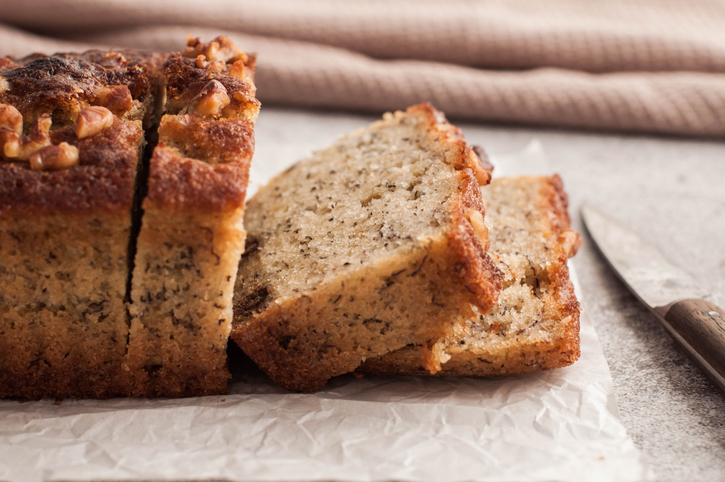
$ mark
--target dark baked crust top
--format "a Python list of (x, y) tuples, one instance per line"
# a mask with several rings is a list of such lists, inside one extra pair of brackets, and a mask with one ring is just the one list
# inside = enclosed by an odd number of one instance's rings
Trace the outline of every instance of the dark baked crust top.
[(7, 92), (0, 94), (0, 103), (10, 104), (17, 108), (24, 117), (24, 130), (28, 129), (33, 120), (46, 113), (52, 115), (54, 127), (70, 124), (80, 110), (92, 104), (100, 88), (119, 85), (125, 85), (129, 90), (133, 99), (143, 102), (152, 92), (152, 80), (161, 75), (160, 66), (163, 56), (155, 53), (107, 52), (93, 50), (80, 54), (57, 54), (51, 57), (41, 56), (37, 54), (18, 60), (6, 60), (4, 68), (0, 63), (0, 74), (7, 80), (9, 88)]
[(51, 132), (51, 138), (54, 144), (66, 142), (79, 148), (79, 165), (59, 171), (32, 171), (27, 163), (0, 163), (0, 216), (34, 216), (58, 212), (88, 213), (92, 211), (125, 212), (129, 213), (133, 196), (134, 178), (138, 156), (138, 146), (142, 144), (143, 132), (139, 128), (116, 119), (112, 126), (95, 135), (79, 140), (70, 126)]
[(186, 58), (178, 54), (171, 57), (165, 64), (164, 69), (166, 77), (167, 97), (167, 114), (177, 114), (192, 103), (192, 101), (210, 81), (216, 80), (222, 84), (228, 93), (231, 102), (230, 106), (234, 111), (242, 113), (244, 118), (254, 118), (259, 109), (260, 103), (255, 97), (256, 89), (253, 83), (233, 76), (225, 71), (217, 72), (204, 67), (199, 67), (194, 59)]
[(6, 83), (7, 91), (0, 93), (0, 102), (15, 107), (23, 117), (23, 129), (26, 134), (35, 120), (46, 113), (52, 118), (50, 135), (53, 145), (65, 142), (79, 149), (79, 165), (56, 171), (32, 171), (27, 161), (11, 159), (0, 160), (0, 215), (38, 215), (53, 212), (72, 212), (85, 213), (92, 210), (116, 211), (123, 210), (130, 212), (136, 168), (143, 143), (143, 132), (131, 118), (126, 122), (115, 118), (113, 124), (99, 133), (79, 140), (71, 127), (82, 110), (94, 104), (101, 89), (126, 85), (133, 101), (143, 102), (151, 109), (150, 101), (158, 78), (163, 75), (161, 67), (167, 56), (161, 54), (129, 51), (109, 52), (92, 50), (79, 54), (61, 53), (51, 57), (35, 54), (19, 59), (3, 59), (0, 63), (0, 73)]
[(10, 70), (1, 70), (0, 74), (7, 80), (10, 88), (6, 93), (0, 95), (0, 102), (15, 106), (24, 117), (24, 129), (28, 129), (33, 120), (45, 113), (51, 114), (55, 124), (69, 122), (73, 113), (77, 113), (92, 102), (98, 89), (107, 85), (107, 71), (99, 65), (83, 61), (51, 57), (34, 59), (21, 67)]
[(108, 84), (125, 85), (129, 88), (134, 99), (144, 101), (154, 83), (159, 83), (163, 76), (163, 64), (168, 58), (168, 54), (163, 54), (159, 52), (150, 52), (131, 50), (108, 51), (93, 49), (79, 54), (75, 53), (56, 53), (53, 57), (72, 59), (95, 63), (107, 69)]

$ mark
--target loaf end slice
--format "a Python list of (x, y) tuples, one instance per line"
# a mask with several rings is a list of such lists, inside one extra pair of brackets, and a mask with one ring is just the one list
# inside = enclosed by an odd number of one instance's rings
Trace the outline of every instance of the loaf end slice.
[(478, 155), (466, 144), (461, 132), (430, 106), (423, 104), (387, 116), (368, 127), (346, 136), (277, 176), (248, 202), (245, 223), (249, 235), (247, 248), (240, 263), (235, 290), (232, 338), (275, 382), (292, 391), (311, 391), (322, 387), (331, 377), (353, 371), (365, 360), (415, 343), (423, 347), (420, 361), (431, 371), (439, 368), (440, 354), (432, 345), (453, 330), (457, 319), (473, 316), (473, 306), (485, 314), (495, 304), (503, 276), (486, 252), (489, 243), (478, 182), (487, 183), (490, 177)]
[(143, 214), (137, 245), (129, 308), (131, 316), (128, 363), (132, 370), (139, 373), (134, 390), (137, 396), (196, 396), (226, 393), (228, 377), (226, 351), (232, 316), (232, 299), (239, 259), (244, 249), (243, 215), (249, 168), (254, 149), (254, 124), (259, 108), (253, 81), (254, 57), (244, 53), (225, 38), (219, 38), (207, 44), (191, 38), (186, 52), (171, 56), (164, 66), (168, 98), (158, 131), (158, 143), (150, 160), (147, 196), (142, 204)]
[[(438, 345), (450, 358), (436, 375), (490, 376), (519, 374), (568, 366), (579, 358), (579, 305), (575, 297), (567, 266), (567, 259), (575, 254), (580, 242), (579, 235), (570, 229), (566, 195), (559, 176), (547, 177), (525, 177), (497, 179), (483, 190), (488, 206), (487, 219), (490, 223), (491, 250), (499, 259), (498, 265), (505, 274), (504, 285), (497, 305), (489, 315), (478, 313), (456, 328), (452, 334), (439, 341)], [(383, 356), (367, 360), (358, 371), (362, 373), (388, 375), (429, 375), (420, 362), (421, 346), (412, 345)]]

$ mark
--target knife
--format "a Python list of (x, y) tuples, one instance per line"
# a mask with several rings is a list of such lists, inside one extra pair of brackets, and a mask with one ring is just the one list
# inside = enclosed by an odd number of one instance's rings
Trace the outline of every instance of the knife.
[(703, 299), (708, 293), (692, 276), (672, 263), (655, 247), (649, 244), (632, 232), (606, 217), (588, 204), (584, 204), (581, 211), (584, 222), (593, 240), (612, 268), (629, 289), (657, 316), (676, 343), (680, 345), (696, 365), (700, 367), (725, 395), (725, 310)]

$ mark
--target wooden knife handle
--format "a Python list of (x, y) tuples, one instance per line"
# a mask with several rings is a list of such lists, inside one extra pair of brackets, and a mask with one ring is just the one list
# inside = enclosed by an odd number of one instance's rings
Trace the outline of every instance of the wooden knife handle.
[(677, 335), (670, 333), (682, 345), (693, 360), (709, 377), (725, 395), (725, 310), (707, 301), (700, 299), (689, 299), (676, 302), (658, 311), (664, 318)]

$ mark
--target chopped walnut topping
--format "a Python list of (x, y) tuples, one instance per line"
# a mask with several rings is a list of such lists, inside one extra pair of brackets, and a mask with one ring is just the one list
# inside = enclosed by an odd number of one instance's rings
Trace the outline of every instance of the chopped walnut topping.
[(244, 63), (240, 60), (234, 62), (230, 68), (228, 69), (228, 73), (234, 77), (245, 80), (248, 80), (247, 72)]
[(203, 116), (216, 116), (220, 114), (224, 108), (230, 104), (230, 99), (224, 86), (218, 80), (212, 80), (206, 85), (192, 103), (196, 102), (194, 112)]
[(17, 131), (9, 127), (0, 127), (0, 146), (2, 146), (2, 154), (5, 158), (13, 160), (28, 160), (30, 156), (42, 148), (51, 144), (49, 132), (52, 121), (50, 115), (45, 114), (34, 121), (30, 129), (29, 135), (21, 137)]
[(126, 59), (124, 55), (119, 52), (108, 52), (100, 59), (99, 64), (106, 68), (115, 68), (124, 64), (128, 64), (128, 60)]
[(0, 154), (5, 158), (11, 159), (17, 157), (20, 152), (21, 139), (18, 133), (7, 127), (0, 127), (0, 147), (1, 149)]
[(94, 103), (106, 108), (116, 115), (122, 115), (132, 107), (133, 103), (133, 98), (127, 86), (123, 85), (115, 85), (117, 86), (106, 87), (102, 87), (95, 92), (96, 98)]
[(6, 78), (2, 76), (0, 76), (0, 94), (3, 94), (10, 90), (10, 86)]
[(204, 49), (204, 45), (198, 37), (194, 37), (188, 33), (187, 38), (187, 47), (182, 54), (184, 57), (191, 58), (195, 58), (199, 55), (203, 55), (202, 50)]
[(218, 60), (231, 63), (238, 60), (247, 61), (247, 55), (227, 38), (225, 37), (219, 37), (214, 41), (210, 42), (206, 55), (208, 59), (213, 61)]
[(107, 60), (111, 60), (115, 62), (127, 62), (127, 60), (123, 54), (119, 52), (115, 52), (111, 51), (104, 54), (103, 59)]
[(110, 110), (104, 107), (98, 106), (92, 106), (80, 111), (73, 127), (76, 136), (81, 139), (94, 135), (109, 127), (113, 124), (114, 117)]
[(42, 148), (51, 144), (49, 133), (52, 122), (50, 115), (44, 114), (33, 122), (30, 129), (29, 134), (21, 139), (21, 143), (18, 155), (16, 156), (18, 160), (28, 160), (30, 156)]
[(222, 61), (226, 63), (232, 63), (240, 60), (246, 63), (250, 60), (246, 53), (237, 47), (230, 39), (222, 36), (218, 37), (207, 45), (200, 41), (200, 39), (189, 36), (187, 38), (187, 48), (183, 53), (183, 57), (196, 58), (200, 55), (204, 55), (208, 61)]
[(14, 131), (20, 136), (22, 133), (22, 129), (23, 119), (21, 114), (14, 106), (7, 104), (0, 104), (0, 127), (6, 127)]
[(205, 56), (200, 54), (196, 57), (195, 64), (198, 68), (204, 68), (212, 72), (219, 73), (226, 69), (226, 63), (222, 61), (218, 61), (208, 62)]
[(50, 145), (43, 148), (32, 155), (29, 160), (31, 169), (36, 170), (56, 170), (65, 169), (79, 164), (79, 152), (77, 147), (62, 141), (59, 145)]
[(14, 69), (20, 66), (16, 63), (15, 63), (13, 59), (9, 57), (3, 57), (5, 58), (0, 58), (0, 69)]

